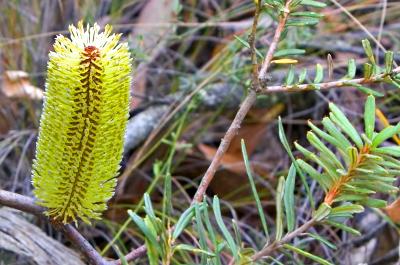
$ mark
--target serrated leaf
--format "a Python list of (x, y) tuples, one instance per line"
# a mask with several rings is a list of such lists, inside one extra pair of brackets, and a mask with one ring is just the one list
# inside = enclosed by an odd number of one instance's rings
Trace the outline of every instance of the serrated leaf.
[(294, 191), (296, 174), (296, 170), (294, 164), (292, 164), (290, 168), (285, 182), (284, 193), (284, 198), (283, 196), (284, 201), (286, 217), (287, 225), (288, 232), (289, 232), (293, 231), (295, 223), (295, 208)]
[(296, 55), (300, 55), (305, 54), (305, 50), (301, 49), (284, 49), (277, 51), (274, 53), (274, 57), (291, 56)]
[(331, 263), (322, 258), (305, 251), (293, 246), (288, 244), (284, 244), (283, 247), (287, 249), (297, 253), (314, 261), (320, 264), (325, 265), (335, 265)]
[(368, 96), (365, 104), (364, 115), (364, 124), (365, 132), (367, 137), (372, 140), (373, 134), (375, 127), (375, 99), (372, 95)]
[(314, 81), (314, 83), (320, 83), (323, 79), (324, 74), (322, 65), (321, 64), (317, 64), (316, 67), (316, 73)]

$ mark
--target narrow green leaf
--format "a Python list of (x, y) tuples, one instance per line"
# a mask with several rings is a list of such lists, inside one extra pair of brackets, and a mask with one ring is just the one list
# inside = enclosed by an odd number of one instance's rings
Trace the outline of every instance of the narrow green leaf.
[(346, 82), (343, 84), (354, 87), (361, 92), (368, 95), (372, 95), (378, 97), (383, 97), (384, 95), (384, 94), (367, 87), (364, 86), (357, 83), (350, 82)]
[(291, 65), (289, 68), (288, 72), (286, 76), (285, 85), (288, 86), (292, 85), (294, 80), (295, 75), (294, 71), (294, 67)]
[(372, 64), (376, 64), (373, 51), (372, 50), (370, 42), (366, 39), (365, 39), (363, 40), (362, 41), (362, 45), (367, 56), (369, 60)]
[(313, 196), (311, 193), (310, 189), (305, 176), (298, 164), (291, 150), (284, 131), (281, 118), (280, 116), (278, 119), (278, 132), (279, 138), (281, 142), (292, 161), (296, 168), (296, 169), (300, 176), (302, 183), (304, 187), (309, 201), (310, 201), (310, 205), (313, 210), (315, 208), (315, 204)]
[(177, 239), (189, 223), (193, 217), (194, 215), (194, 205), (192, 205), (182, 213), (175, 226), (175, 229), (172, 235), (173, 239)]
[(326, 131), (328, 131), (330, 135), (336, 139), (340, 144), (341, 145), (336, 147), (340, 148), (347, 156), (347, 148), (351, 146), (352, 146), (348, 139), (344, 136), (331, 120), (327, 117), (325, 117), (324, 119), (323, 117), (322, 123)]
[(284, 201), (286, 217), (287, 226), (288, 232), (289, 232), (293, 231), (295, 223), (295, 208), (294, 191), (296, 174), (296, 170), (294, 165), (293, 162), (291, 166), (290, 166), (288, 174), (285, 182), (284, 193), (284, 198), (283, 196)]
[[(208, 251), (208, 247), (207, 243), (206, 232), (202, 221), (202, 217), (199, 205), (199, 203), (195, 203), (195, 218), (196, 228), (199, 239), (199, 243), (202, 250)], [(206, 256), (205, 255), (201, 255), (201, 264), (204, 264), (206, 260)]]
[(306, 158), (315, 162), (319, 165), (324, 168), (325, 172), (329, 175), (333, 182), (339, 178), (340, 176), (337, 172), (335, 167), (332, 166), (332, 164), (329, 164), (324, 161), (323, 161), (317, 156), (313, 153), (309, 151), (300, 145), (296, 142), (295, 143), (294, 142), (295, 146), (301, 153), (303, 153)]
[(343, 205), (336, 207), (331, 210), (331, 214), (346, 213), (354, 214), (355, 213), (360, 213), (364, 211), (364, 207), (360, 206), (362, 205), (350, 204), (346, 204), (348, 205)]
[(303, 0), (301, 3), (301, 5), (305, 5), (314, 7), (319, 8), (323, 8), (327, 6), (325, 3), (317, 1), (311, 0)]
[(320, 264), (327, 265), (335, 265), (331, 263), (322, 258), (305, 251), (293, 246), (288, 244), (284, 244), (283, 247), (287, 249), (297, 253), (314, 261)]
[[(236, 35), (234, 35), (235, 39), (239, 41), (243, 46), (249, 49), (251, 48), (249, 43), (247, 41)], [(263, 56), (260, 51), (259, 52), (257, 48), (255, 51), (258, 57), (259, 56), (261, 58), (263, 58)]]
[(363, 146), (363, 144), (362, 140), (357, 131), (350, 122), (344, 114), (335, 104), (331, 103), (330, 102), (329, 106), (331, 113), (330, 117), (332, 121), (336, 123), (343, 131), (345, 133), (352, 139), (357, 146), (360, 150)]
[(319, 13), (308, 11), (304, 11), (306, 12), (294, 12), (289, 15), (293, 16), (302, 17), (307, 17), (320, 18), (324, 17), (324, 15)]
[(375, 98), (371, 95), (369, 96), (368, 96), (365, 104), (364, 117), (365, 132), (367, 137), (372, 140), (374, 130), (375, 126)]
[(305, 50), (301, 49), (282, 49), (278, 51), (277, 51), (274, 53), (274, 57), (283, 57), (296, 55), (300, 55), (305, 54)]
[(313, 132), (309, 131), (306, 136), (309, 142), (319, 151), (328, 157), (332, 164), (336, 165), (336, 167), (344, 169), (342, 164), (341, 163), (337, 158), (335, 154), (327, 147), (325, 145)]
[(298, 83), (300, 84), (304, 83), (305, 80), (307, 76), (307, 69), (305, 68), (304, 67), (299, 75)]
[(372, 198), (366, 198), (366, 200), (362, 202), (365, 205), (369, 207), (376, 208), (383, 208), (387, 206), (387, 202), (384, 200)]
[(331, 186), (333, 182), (332, 181), (329, 177), (323, 174), (321, 174), (317, 171), (310, 165), (304, 161), (300, 159), (297, 159), (297, 162), (302, 169), (313, 179), (317, 181), (318, 184), (322, 186), (323, 190), (326, 192)]
[(331, 206), (324, 202), (318, 207), (317, 211), (314, 212), (313, 216), (318, 222), (322, 220), (329, 215), (332, 209)]
[(301, 18), (296, 18), (288, 19), (287, 23), (286, 24), (287, 27), (292, 26), (301, 27), (306, 26), (310, 26), (315, 25), (319, 23), (319, 19), (315, 18), (307, 17), (303, 17)]
[(220, 208), (220, 204), (219, 200), (217, 196), (214, 196), (213, 201), (213, 210), (218, 226), (220, 229), (228, 245), (228, 247), (232, 254), (236, 262), (237, 261), (239, 260), (238, 252), (239, 252), (233, 238), (226, 227), (223, 221)]
[(316, 234), (312, 233), (307, 233), (305, 234), (319, 241), (327, 246), (332, 249), (336, 250), (338, 248), (335, 245), (324, 238)]
[(314, 81), (314, 83), (320, 83), (323, 79), (324, 74), (322, 65), (321, 64), (317, 64), (316, 67), (316, 73)]
[(174, 253), (176, 251), (188, 251), (197, 254), (204, 254), (210, 257), (214, 257), (215, 255), (215, 254), (208, 251), (202, 250), (187, 244), (179, 244), (173, 247), (173, 249)]
[(366, 62), (363, 66), (364, 76), (365, 79), (370, 79), (373, 73), (373, 66), (371, 64), (367, 63)]
[(385, 52), (385, 58), (384, 56), (385, 66), (385, 72), (386, 74), (390, 74), (393, 68), (393, 63), (394, 55), (393, 51), (389, 51)]
[(323, 222), (329, 225), (333, 226), (340, 229), (344, 231), (352, 234), (357, 236), (361, 236), (361, 233), (357, 230), (352, 228), (345, 225), (344, 224), (329, 220), (326, 220)]
[(358, 152), (357, 148), (353, 147), (349, 147), (348, 150), (348, 154), (350, 159), (350, 163), (351, 167), (357, 166), (356, 165), (358, 162)]
[(396, 157), (400, 157), (400, 146), (387, 146), (383, 147), (377, 148), (373, 150), (374, 153), (383, 154), (391, 155), (392, 156)]
[(268, 242), (269, 240), (269, 234), (266, 220), (262, 205), (255, 185), (250, 166), (246, 149), (245, 143), (243, 139), (241, 139), (241, 145), (242, 153), (244, 160), (246, 170), (249, 180), (252, 191), (256, 204), (257, 208), (265, 235), (267, 239)]
[(146, 239), (150, 241), (153, 246), (157, 246), (157, 249), (160, 249), (160, 247), (156, 237), (150, 230), (145, 223), (144, 220), (131, 210), (128, 210), (128, 214), (134, 222), (139, 228), (143, 233), (145, 235)]
[(334, 202), (349, 201), (362, 201), (369, 197), (367, 197), (364, 195), (348, 194), (344, 194), (339, 196), (334, 199)]
[(145, 193), (144, 195), (145, 211), (147, 215), (154, 219), (156, 218), (152, 205), (150, 197), (148, 193)]
[(374, 148), (378, 146), (385, 141), (390, 138), (399, 133), (400, 127), (400, 123), (399, 123), (395, 126), (389, 126), (384, 129), (375, 136), (372, 141), (372, 147)]
[(355, 77), (356, 73), (356, 63), (354, 59), (350, 59), (349, 61), (348, 59), (348, 68), (346, 78), (351, 79), (353, 79)]
[(276, 195), (276, 213), (277, 211), (276, 220), (276, 235), (275, 240), (278, 241), (282, 238), (283, 232), (283, 216), (282, 197), (283, 199), (285, 181), (284, 177), (280, 177), (278, 184)]

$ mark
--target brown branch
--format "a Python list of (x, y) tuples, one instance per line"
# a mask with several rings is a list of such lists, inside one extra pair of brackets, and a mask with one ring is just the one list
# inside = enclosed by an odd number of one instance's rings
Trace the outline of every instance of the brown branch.
[(264, 94), (276, 93), (281, 92), (300, 92), (305, 91), (316, 90), (316, 86), (321, 90), (325, 90), (337, 87), (351, 87), (351, 84), (359, 84), (359, 85), (375, 83), (380, 81), (384, 78), (392, 74), (400, 73), (400, 67), (394, 69), (389, 73), (385, 73), (372, 76), (369, 78), (360, 78), (348, 80), (341, 80), (323, 83), (315, 84), (289, 85), (291, 86), (269, 86), (260, 90), (259, 93)]
[(291, 0), (288, 0), (286, 3), (284, 12), (282, 16), (280, 17), (279, 22), (272, 41), (266, 55), (260, 71), (258, 75), (258, 79), (261, 80), (265, 80), (268, 69), (271, 64), (273, 57), (275, 51), (279, 42), (279, 40), (284, 29), (290, 12), (289, 5), (290, 7)]
[[(61, 225), (52, 223), (55, 228), (63, 233), (77, 248), (87, 259), (91, 264), (96, 265), (107, 265), (109, 264), (90, 244), (73, 226), (69, 224), (65, 225)], [(42, 207), (37, 205), (32, 198), (3, 190), (0, 190), (0, 205), (3, 205), (42, 217), (44, 216), (43, 213), (46, 209)]]
[(274, 241), (274, 242), (270, 244), (265, 246), (262, 250), (256, 253), (251, 257), (252, 261), (256, 261), (264, 257), (268, 256), (274, 251), (278, 249), (284, 245), (284, 244), (288, 243), (293, 239), (306, 231), (316, 224), (316, 219), (312, 218), (301, 226), (296, 229), (282, 238), (282, 239), (278, 241)]

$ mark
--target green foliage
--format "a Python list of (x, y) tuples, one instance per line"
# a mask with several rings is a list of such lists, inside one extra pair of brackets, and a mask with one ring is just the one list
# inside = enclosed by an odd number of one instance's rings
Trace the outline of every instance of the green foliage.
[[(379, 132), (375, 132), (375, 100), (373, 96), (368, 96), (365, 106), (364, 119), (365, 134), (359, 134), (344, 114), (338, 107), (331, 103), (329, 107), (331, 111), (328, 117), (324, 118), (323, 124), (325, 131), (320, 130), (310, 122), (311, 131), (307, 135), (310, 143), (318, 153), (311, 152), (295, 142), (296, 147), (305, 157), (309, 161), (315, 163), (323, 169), (322, 174), (307, 162), (301, 159), (297, 159), (299, 165), (309, 176), (317, 181), (325, 191), (325, 203), (331, 207), (334, 203), (340, 203), (337, 207), (330, 209), (329, 218), (344, 217), (350, 217), (354, 213), (364, 211), (361, 205), (385, 207), (385, 203), (380, 200), (369, 198), (370, 195), (379, 192), (392, 193), (398, 190), (393, 184), (396, 178), (400, 164), (395, 158), (399, 146), (379, 147), (381, 143), (400, 132), (400, 123), (396, 126), (390, 126)], [(333, 146), (339, 155), (338, 157), (325, 145), (324, 140)], [(391, 164), (386, 163), (387, 159), (395, 162)]]

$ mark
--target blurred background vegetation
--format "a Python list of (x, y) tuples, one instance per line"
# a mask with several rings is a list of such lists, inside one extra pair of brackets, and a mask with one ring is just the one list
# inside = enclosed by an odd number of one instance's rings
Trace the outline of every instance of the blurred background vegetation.
[[(250, 84), (251, 63), (248, 50), (243, 43), (250, 32), (255, 6), (252, 0), (80, 0), (59, 1), (55, 0), (0, 0), (0, 188), (31, 196), (32, 190), (30, 173), (45, 85), (47, 60), (56, 35), (68, 33), (68, 26), (82, 20), (89, 23), (97, 22), (101, 26), (111, 24), (115, 31), (123, 34), (122, 38), (129, 43), (134, 59), (131, 112), (126, 141), (125, 152), (116, 193), (103, 220), (80, 228), (83, 235), (105, 256), (118, 258), (118, 251), (125, 253), (143, 242), (141, 233), (128, 221), (127, 209), (142, 213), (143, 193), (149, 193), (156, 212), (177, 216), (189, 206), (200, 179), (203, 175)], [(218, 195), (227, 220), (234, 219), (247, 247), (259, 248), (264, 240), (260, 223), (243, 162), (240, 143), (241, 137), (245, 140), (259, 194), (269, 223), (274, 224), (276, 188), (279, 176), (286, 175), (291, 162), (279, 141), (277, 131), (277, 116), (281, 116), (289, 142), (297, 141), (306, 146), (307, 120), (320, 121), (327, 112), (327, 103), (332, 101), (343, 108), (356, 127), (363, 125), (360, 121), (365, 95), (354, 89), (341, 88), (322, 92), (284, 93), (259, 96), (256, 106), (252, 109), (223, 159), (222, 165), (208, 191), (209, 196)], [(400, 5), (398, 1), (376, 0), (346, 0), (338, 2), (326, 0), (326, 8), (314, 10), (324, 16), (318, 25), (311, 27), (297, 27), (286, 32), (278, 48), (302, 48), (306, 52), (293, 57), (299, 61), (295, 69), (307, 68), (309, 76), (313, 77), (316, 63), (323, 65), (327, 76), (332, 80), (346, 73), (348, 58), (355, 58), (359, 70), (365, 58), (360, 40), (373, 36), (386, 48), (395, 52), (395, 59), (399, 59), (400, 31)], [(370, 236), (353, 239), (346, 233), (338, 233), (332, 228), (325, 228), (319, 231), (338, 247), (336, 251), (310, 241), (312, 252), (327, 257), (338, 264), (390, 264), (398, 258), (398, 232), (375, 212), (367, 210), (352, 220), (352, 225)], [(378, 85), (375, 90), (385, 92), (385, 96), (376, 102), (391, 124), (399, 122), (399, 89)], [(271, 42), (276, 22), (276, 14), (267, 9), (262, 13), (257, 34), (257, 48), (263, 55)], [(308, 203), (300, 181), (296, 187), (297, 219), (306, 219)], [(273, 66), (268, 84), (284, 84), (289, 66)], [(56, 239), (64, 240), (43, 221), (31, 220)], [(198, 264), (197, 260), (190, 255), (181, 254), (175, 264)], [(172, 178), (172, 194), (164, 194), (164, 180), (167, 176)], [(311, 188), (316, 198), (323, 197), (323, 191), (312, 181)], [(8, 256), (5, 262), (12, 260), (19, 264), (24, 264), (20, 256)], [(376, 57), (383, 61), (383, 52), (376, 48)], [(192, 242), (191, 234), (184, 234), (182, 240)], [(227, 264), (228, 256), (222, 256), (223, 264)], [(299, 259), (297, 264), (312, 264)], [(145, 258), (137, 264), (146, 264)]]

